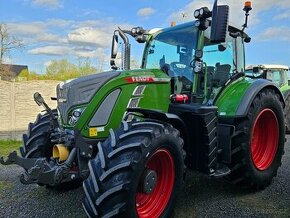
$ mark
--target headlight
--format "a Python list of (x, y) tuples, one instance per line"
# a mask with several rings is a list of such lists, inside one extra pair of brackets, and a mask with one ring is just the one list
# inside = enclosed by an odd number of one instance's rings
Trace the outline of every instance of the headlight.
[(74, 110), (69, 114), (68, 123), (70, 126), (74, 126), (77, 122), (81, 115), (85, 109), (86, 108), (79, 108)]

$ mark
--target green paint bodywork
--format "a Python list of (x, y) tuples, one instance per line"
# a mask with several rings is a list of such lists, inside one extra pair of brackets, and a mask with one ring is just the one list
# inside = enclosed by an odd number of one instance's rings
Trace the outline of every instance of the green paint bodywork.
[(249, 88), (254, 81), (253, 79), (243, 77), (229, 84), (222, 92), (217, 99), (216, 98), (215, 104), (218, 108), (218, 110), (219, 116), (224, 117), (234, 117), (236, 114), (236, 112), (241, 101), (248, 88)]
[(280, 89), (282, 93), (285, 98), (287, 97), (289, 92), (290, 92), (290, 85), (289, 87), (288, 83), (283, 84), (281, 87), (280, 85)]
[[(168, 110), (169, 102), (170, 88), (170, 84), (169, 77), (164, 73), (160, 70), (145, 70), (141, 70), (123, 71), (119, 76), (109, 81), (101, 87), (93, 98), (88, 105), (85, 105), (86, 108), (79, 120), (74, 128), (78, 129), (81, 133), (82, 136), (89, 138), (104, 138), (108, 137), (109, 129), (111, 128), (115, 129), (119, 126), (124, 115), (126, 111), (129, 101), (132, 97), (133, 92), (137, 86), (141, 84), (145, 84), (146, 88), (143, 94), (140, 98), (139, 106), (138, 107), (142, 108), (159, 110), (164, 112)], [(117, 89), (121, 89), (121, 92), (115, 104), (111, 115), (107, 124), (101, 127), (105, 130), (103, 131), (98, 131), (98, 135), (93, 137), (89, 135), (89, 128), (93, 127), (88, 125), (90, 121), (102, 103), (105, 98), (112, 92)], [(132, 83), (128, 83), (124, 78), (137, 77), (142, 77), (142, 76), (158, 78), (165, 78), (168, 80), (164, 82), (144, 83), (140, 82)], [(72, 128), (67, 126), (64, 128)]]

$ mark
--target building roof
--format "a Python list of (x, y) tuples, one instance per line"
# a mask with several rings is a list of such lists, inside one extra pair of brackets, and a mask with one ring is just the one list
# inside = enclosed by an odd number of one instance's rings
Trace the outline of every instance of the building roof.
[(23, 70), (28, 69), (28, 66), (24, 65), (15, 65), (5, 64), (1, 64), (0, 67), (0, 76), (4, 76), (17, 77), (22, 71)]
[(246, 68), (248, 70), (250, 70), (254, 68), (254, 67), (258, 67), (262, 69), (280, 69), (289, 70), (289, 66), (283, 65), (267, 64), (264, 64), (260, 65), (251, 65)]

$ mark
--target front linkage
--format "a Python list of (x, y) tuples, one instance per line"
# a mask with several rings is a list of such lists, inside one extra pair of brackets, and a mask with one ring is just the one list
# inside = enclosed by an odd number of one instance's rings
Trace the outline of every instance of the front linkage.
[[(15, 164), (20, 166), (25, 169), (25, 172), (21, 174), (20, 179), (21, 183), (28, 184), (36, 183), (42, 185), (48, 185), (54, 187), (60, 184), (87, 178), (89, 173), (87, 164), (88, 160), (93, 156), (93, 146), (85, 142), (81, 136), (79, 130), (62, 130), (54, 125), (56, 118), (52, 110), (47, 105), (42, 97), (39, 93), (35, 93), (34, 98), (38, 105), (43, 105), (49, 116), (49, 127), (47, 132), (42, 134), (47, 144), (56, 145), (64, 145), (69, 150), (69, 154), (65, 160), (60, 160), (60, 158), (48, 157), (34, 157), (33, 153), (38, 151), (39, 147), (32, 148), (29, 152), (22, 148), (24, 151), (21, 151), (22, 157), (18, 156), (16, 151), (9, 154), (7, 158), (1, 157), (0, 162), (3, 165), (10, 165)], [(49, 146), (45, 146), (45, 150), (50, 149), (48, 153), (52, 151), (53, 147)]]
[(56, 161), (52, 159), (48, 162), (46, 158), (25, 158), (19, 157), (15, 151), (9, 154), (9, 155), (6, 161), (2, 156), (0, 162), (1, 164), (6, 165), (16, 164), (24, 168), (27, 172), (22, 173), (20, 177), (21, 183), (26, 184), (38, 183), (39, 184), (54, 186), (62, 182), (67, 182), (77, 178), (77, 174), (70, 171), (73, 161), (76, 155), (76, 151), (77, 150), (73, 149), (68, 159), (62, 164), (58, 165)]

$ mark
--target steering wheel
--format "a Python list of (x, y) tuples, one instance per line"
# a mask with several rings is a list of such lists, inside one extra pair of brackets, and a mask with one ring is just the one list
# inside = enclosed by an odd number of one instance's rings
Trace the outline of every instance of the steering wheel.
[(171, 62), (170, 64), (170, 68), (171, 68), (173, 73), (172, 77), (180, 77), (183, 73), (183, 68), (179, 68), (178, 65), (178, 64), (182, 64), (179, 62)]

